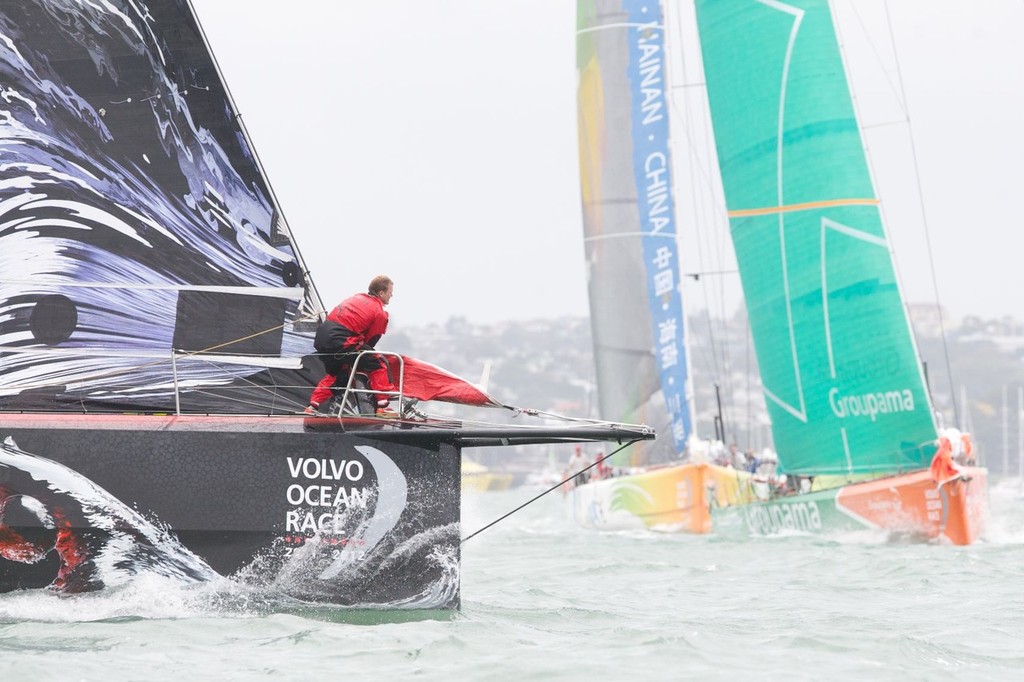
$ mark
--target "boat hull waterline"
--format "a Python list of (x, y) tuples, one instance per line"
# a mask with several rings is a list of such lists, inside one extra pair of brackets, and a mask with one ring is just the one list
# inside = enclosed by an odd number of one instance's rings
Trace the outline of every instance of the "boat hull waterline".
[(139, 575), (158, 575), (188, 583), (229, 579), (301, 602), (365, 607), (459, 608), (460, 449), (449, 443), (388, 442), (385, 432), (312, 431), (303, 427), (303, 418), (2, 415), (0, 427), (0, 592), (37, 588), (73, 593), (116, 587)]
[(980, 467), (963, 467), (963, 476), (937, 486), (928, 471), (924, 470), (764, 501), (755, 501), (742, 506), (714, 509), (712, 516), (714, 534), (729, 537), (771, 536), (784, 533), (837, 534), (861, 530), (878, 530), (913, 539), (942, 539), (956, 545), (967, 545), (976, 541), (984, 532), (988, 516), (987, 485), (987, 469)]

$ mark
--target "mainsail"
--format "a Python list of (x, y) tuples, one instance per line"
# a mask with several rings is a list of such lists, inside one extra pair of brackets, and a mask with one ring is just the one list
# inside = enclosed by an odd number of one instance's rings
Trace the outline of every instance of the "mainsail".
[(659, 2), (634, 0), (578, 0), (577, 43), (579, 142), (583, 212), (592, 328), (601, 415), (604, 419), (646, 423), (654, 426), (660, 436), (632, 463), (641, 464), (679, 458), (692, 431), (688, 361), (680, 286), (680, 271), (672, 186), (668, 101), (666, 90), (664, 25)]
[(936, 431), (918, 357), (902, 300), (869, 171), (827, 0), (696, 0), (696, 11), (716, 144), (734, 244), (777, 449), (785, 471), (805, 474), (886, 472), (927, 466)]
[(0, 404), (5, 409), (172, 409), (226, 412), (292, 411), (304, 404), (314, 376), (303, 370), (302, 356), (311, 353), (311, 322), (322, 308), (285, 221), (249, 143), (187, 0), (114, 1), (85, 3), (21, 0), (0, 6), (0, 72), (6, 101), (0, 127), (0, 328)]

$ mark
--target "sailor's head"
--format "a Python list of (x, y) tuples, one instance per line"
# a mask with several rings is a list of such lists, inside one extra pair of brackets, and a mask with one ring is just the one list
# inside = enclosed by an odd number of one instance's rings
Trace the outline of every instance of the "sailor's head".
[(962, 434), (957, 428), (945, 428), (940, 431), (937, 443), (940, 447), (942, 446), (949, 447), (952, 451), (957, 452), (962, 446)]
[(368, 287), (368, 294), (380, 299), (386, 305), (390, 302), (393, 292), (394, 285), (390, 277), (383, 275), (378, 275), (372, 279)]

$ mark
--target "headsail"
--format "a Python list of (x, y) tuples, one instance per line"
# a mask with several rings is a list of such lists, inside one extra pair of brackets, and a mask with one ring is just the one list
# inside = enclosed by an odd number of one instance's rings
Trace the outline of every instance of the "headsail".
[(680, 270), (672, 187), (666, 86), (664, 25), (660, 5), (656, 0), (579, 0), (577, 15), (578, 122), (582, 197), (592, 329), (602, 419), (648, 423), (660, 434), (641, 463), (669, 460), (681, 454), (692, 428), (683, 309), (680, 294)]
[(288, 228), (242, 128), (187, 0), (113, 0), (101, 3), (57, 3), (46, 0), (19, 0), (0, 7), (0, 67), (7, 101), (0, 125), (0, 330), (0, 403), (6, 408), (91, 409), (185, 409), (231, 412), (293, 410), (304, 403), (312, 375), (301, 375), (302, 356), (311, 352), (310, 322), (321, 308)]
[(786, 471), (808, 474), (889, 471), (928, 465), (936, 430), (866, 160), (827, 0), (697, 0), (696, 9), (714, 131), (735, 250), (779, 457)]
[(426, 401), (437, 401), (485, 407), (502, 407), (501, 403), (481, 389), (468, 381), (432, 364), (406, 356), (385, 355), (392, 377), (402, 377), (402, 394), (408, 397)]

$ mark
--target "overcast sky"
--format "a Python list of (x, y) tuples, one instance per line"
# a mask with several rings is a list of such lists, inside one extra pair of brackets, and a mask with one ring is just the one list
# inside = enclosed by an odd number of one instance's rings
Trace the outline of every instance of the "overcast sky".
[[(364, 287), (372, 276), (383, 271), (396, 280), (391, 329), (443, 321), (458, 314), (476, 322), (589, 314), (583, 258), (576, 129), (575, 0), (290, 0), (192, 0), (245, 126), (327, 307)], [(1023, 0), (888, 0), (889, 15), (868, 9), (875, 0), (858, 0), (854, 13), (848, 0), (839, 0), (843, 39), (864, 58), (850, 66), (870, 75), (872, 61), (902, 78), (911, 131), (883, 125), (868, 142), (907, 299), (916, 302), (936, 301), (927, 244), (938, 269), (938, 299), (953, 315), (1024, 316), (1024, 237), (1018, 200), (1024, 193), (1024, 6)], [(900, 89), (881, 85), (876, 93), (859, 98), (863, 123), (889, 121)], [(856, 48), (861, 27), (892, 25), (895, 59), (885, 37)], [(913, 180), (915, 156), (922, 195)]]

